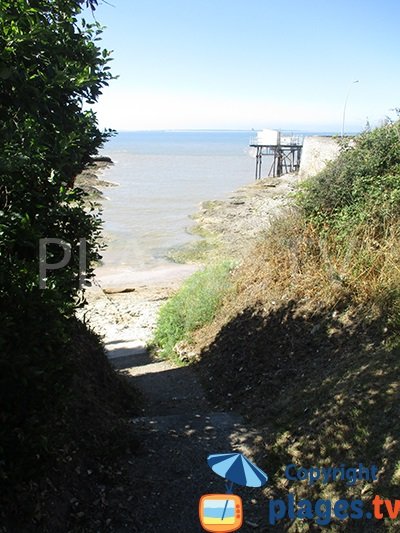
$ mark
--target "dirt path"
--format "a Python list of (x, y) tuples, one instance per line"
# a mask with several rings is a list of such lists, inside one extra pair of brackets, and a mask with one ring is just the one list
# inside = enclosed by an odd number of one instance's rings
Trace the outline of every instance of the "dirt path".
[[(256, 435), (246, 429), (240, 416), (233, 413), (217, 412), (208, 402), (192, 368), (177, 367), (165, 362), (154, 362), (148, 357), (142, 357), (135, 365), (135, 356), (113, 360), (117, 367), (124, 368), (132, 378), (132, 383), (142, 392), (144, 399), (143, 415), (133, 420), (134, 431), (141, 443), (141, 454), (135, 457), (132, 474), (141, 484), (136, 505), (136, 520), (137, 532), (189, 532), (202, 531), (198, 519), (198, 502), (201, 494), (225, 492), (223, 480), (211, 472), (206, 463), (208, 454), (236, 450), (249, 454), (251, 443)], [(247, 512), (246, 519), (251, 521), (252, 513)], [(241, 531), (253, 531), (246, 526)]]
[[(136, 531), (143, 533), (193, 532), (202, 531), (198, 518), (198, 502), (201, 494), (225, 492), (224, 480), (213, 474), (205, 462), (210, 453), (240, 451), (252, 458), (252, 445), (257, 438), (257, 433), (246, 428), (241, 417), (234, 413), (220, 412), (209, 403), (193, 368), (175, 366), (169, 362), (152, 360), (144, 346), (151, 336), (159, 307), (174, 289), (171, 285), (163, 286), (147, 287), (128, 293), (105, 295), (100, 289), (91, 291), (85, 317), (98, 332), (103, 334), (108, 355), (113, 365), (125, 373), (132, 384), (142, 395), (142, 415), (132, 420), (133, 430), (140, 444), (139, 454), (133, 457), (130, 473), (138, 489), (133, 499)], [(260, 490), (238, 488), (237, 493), (243, 497), (245, 508), (245, 523), (241, 531), (262, 531), (260, 519), (265, 514), (265, 505), (261, 504), (263, 496)], [(119, 531), (132, 531), (132, 525)]]

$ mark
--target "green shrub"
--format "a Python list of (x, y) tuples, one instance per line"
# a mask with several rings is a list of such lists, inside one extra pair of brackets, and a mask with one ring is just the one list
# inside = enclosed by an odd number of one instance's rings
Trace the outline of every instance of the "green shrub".
[(320, 227), (333, 226), (343, 229), (367, 220), (373, 216), (375, 224), (381, 227), (383, 222), (390, 216), (399, 216), (400, 184), (400, 121), (382, 126), (372, 131), (365, 132), (343, 148), (338, 158), (328, 164), (324, 170), (306, 182), (299, 197), (299, 202), (304, 211), (306, 216)]
[(355, 300), (377, 306), (397, 323), (400, 309), (400, 276), (398, 267), (400, 240), (400, 121), (388, 123), (372, 131), (365, 132), (343, 147), (339, 157), (327, 165), (323, 171), (306, 182), (298, 197), (298, 202), (305, 220), (315, 231), (323, 258), (323, 262), (347, 292)]
[[(83, 5), (96, 6), (96, 0), (17, 0), (0, 0), (0, 258), (0, 480), (16, 481), (16, 477), (30, 476), (29, 460), (47, 453), (47, 428), (50, 415), (62, 401), (71, 379), (69, 356), (71, 335), (70, 320), (77, 304), (79, 269), (79, 244), (81, 237), (86, 239), (88, 262), (99, 259), (98, 241), (100, 222), (95, 213), (85, 208), (83, 192), (73, 188), (75, 177), (108, 138), (111, 132), (99, 132), (94, 112), (84, 110), (84, 105), (94, 103), (111, 78), (108, 68), (109, 52), (98, 47), (96, 42), (101, 31), (98, 24), (88, 24), (78, 19)], [(68, 266), (49, 273), (46, 290), (39, 290), (39, 242), (40, 238), (59, 238), (71, 245), (72, 258)], [(55, 262), (59, 249), (49, 247), (48, 262)]]
[(189, 341), (193, 332), (213, 320), (215, 315), (228, 291), (232, 290), (230, 279), (230, 274), (232, 267), (232, 262), (225, 261), (218, 264), (208, 266), (202, 270), (197, 272), (188, 279), (177, 293), (161, 308), (153, 343), (159, 348), (162, 355), (168, 357), (174, 357), (174, 346), (181, 341)]

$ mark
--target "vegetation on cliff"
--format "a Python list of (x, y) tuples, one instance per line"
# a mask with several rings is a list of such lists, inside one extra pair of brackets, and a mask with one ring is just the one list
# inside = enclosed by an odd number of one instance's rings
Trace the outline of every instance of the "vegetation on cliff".
[[(259, 452), (272, 479), (268, 494), (284, 496), (289, 490), (299, 498), (362, 498), (369, 506), (374, 494), (393, 499), (398, 497), (400, 437), (400, 343), (399, 339), (400, 279), (400, 122), (388, 122), (382, 127), (364, 133), (349, 143), (344, 141), (339, 157), (301, 187), (293, 206), (275, 221), (233, 275), (234, 291), (227, 295), (215, 319), (192, 335), (199, 371), (212, 398), (221, 408), (239, 410), (258, 426), (262, 442)], [(324, 485), (318, 482), (311, 488), (302, 483), (284, 484), (284, 466), (292, 462), (301, 466), (376, 464), (380, 470), (377, 483), (359, 483), (351, 487), (341, 483)], [(386, 517), (380, 521), (346, 521), (333, 524), (334, 531), (367, 531), (381, 527), (388, 531), (397, 531), (400, 523)], [(319, 530), (317, 524), (294, 520), (289, 531)]]

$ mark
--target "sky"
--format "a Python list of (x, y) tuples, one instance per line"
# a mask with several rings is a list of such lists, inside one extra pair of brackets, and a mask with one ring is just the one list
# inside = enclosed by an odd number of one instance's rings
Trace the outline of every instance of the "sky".
[[(118, 130), (209, 129), (245, 130), (271, 128), (275, 129), (340, 132), (345, 110), (345, 132), (361, 131), (368, 121), (373, 127), (389, 116), (394, 116), (393, 108), (400, 107), (400, 0), (108, 0), (101, 3), (95, 14), (97, 20), (106, 27), (102, 37), (102, 47), (113, 50), (112, 73), (120, 77), (111, 82), (95, 107), (100, 126)], [(90, 20), (91, 14), (86, 12), (85, 19)]]

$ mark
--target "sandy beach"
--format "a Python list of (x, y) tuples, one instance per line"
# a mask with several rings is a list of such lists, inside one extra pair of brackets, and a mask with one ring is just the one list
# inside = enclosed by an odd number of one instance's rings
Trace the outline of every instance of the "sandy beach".
[(109, 358), (121, 357), (127, 351), (139, 353), (144, 351), (152, 335), (160, 306), (177, 290), (185, 278), (189, 277), (200, 265), (173, 265), (145, 271), (134, 271), (128, 268), (112, 269), (105, 267), (99, 267), (91, 288), (86, 290), (87, 305), (77, 314), (81, 319), (86, 321), (95, 332), (102, 336)]

